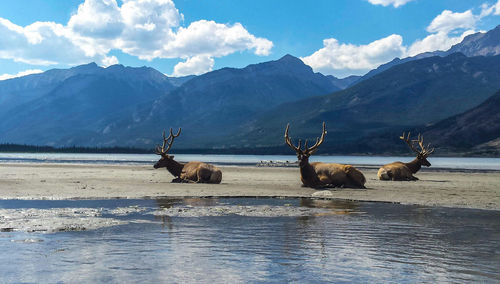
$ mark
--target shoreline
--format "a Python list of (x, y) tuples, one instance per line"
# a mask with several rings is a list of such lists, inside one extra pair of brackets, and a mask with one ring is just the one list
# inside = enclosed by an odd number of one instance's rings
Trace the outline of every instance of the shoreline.
[(424, 206), (500, 210), (500, 171), (491, 170), (441, 169), (423, 169), (415, 175), (421, 179), (413, 182), (393, 181), (379, 181), (376, 177), (377, 167), (358, 166), (367, 179), (367, 189), (336, 188), (325, 190), (318, 190), (302, 187), (300, 181), (300, 173), (296, 167), (219, 166), (223, 173), (222, 184), (211, 184), (169, 183), (174, 178), (164, 169), (153, 170), (152, 165), (130, 164), (80, 164), (58, 163), (17, 163), (0, 163), (0, 199), (44, 200), (113, 199), (148, 199), (181, 197), (224, 198), (240, 197), (253, 198), (308, 198), (342, 200), (366, 202), (382, 202)]

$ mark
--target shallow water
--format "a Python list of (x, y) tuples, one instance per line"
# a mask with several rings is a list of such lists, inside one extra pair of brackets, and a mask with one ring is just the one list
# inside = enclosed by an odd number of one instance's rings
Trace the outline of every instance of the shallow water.
[[(134, 282), (281, 282), (352, 282), (356, 283), (411, 282), (499, 283), (500, 279), (500, 212), (462, 209), (429, 208), (382, 203), (367, 203), (302, 199), (233, 199), (96, 200), (62, 201), (38, 201), (6, 200), (0, 201), (4, 219), (0, 221), (0, 227), (4, 227), (6, 218), (32, 219), (43, 218), (49, 230), (53, 220), (67, 216), (80, 227), (55, 227), (51, 230), (30, 232), (20, 221), (9, 224), (11, 232), (0, 232), (0, 268), (3, 282)], [(98, 228), (86, 228), (87, 218), (106, 219), (110, 221)], [(105, 225), (119, 220), (117, 225)]]
[[(153, 164), (158, 160), (158, 156), (154, 154), (107, 154), (53, 153), (0, 153), (0, 162), (26, 162), (43, 163), (47, 162), (62, 163), (99, 163), (112, 164), (116, 163), (121, 164)], [(263, 161), (268, 161), (293, 162), (297, 159), (295, 155), (212, 155), (190, 154), (175, 154), (176, 160), (183, 162), (194, 160), (213, 163), (221, 165), (255, 165)], [(430, 157), (429, 160), (432, 164), (432, 168), (461, 169), (496, 170), (500, 170), (500, 158), (475, 158), (453, 157)], [(310, 161), (319, 161), (331, 163), (338, 163), (373, 166), (378, 166), (396, 161), (410, 161), (415, 157), (383, 156), (312, 156)]]

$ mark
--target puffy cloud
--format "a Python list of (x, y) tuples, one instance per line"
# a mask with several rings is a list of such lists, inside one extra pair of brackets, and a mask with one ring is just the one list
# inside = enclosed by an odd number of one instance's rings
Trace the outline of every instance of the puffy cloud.
[(456, 13), (448, 10), (444, 10), (441, 14), (434, 18), (430, 24), (427, 28), (427, 31), (432, 33), (439, 32), (443, 32), (447, 33), (454, 30), (459, 29), (470, 29), (474, 27), (479, 17), (474, 15), (470, 9), (462, 13)]
[(164, 47), (162, 55), (166, 57), (176, 57), (202, 55), (206, 55), (218, 57), (224, 56), (240, 50), (247, 50), (254, 49), (256, 55), (268, 55), (273, 45), (271, 41), (263, 38), (257, 38), (248, 32), (241, 24), (237, 23), (231, 26), (224, 24), (220, 24), (213, 21), (200, 20), (192, 23), (186, 28), (180, 28), (177, 33), (174, 40), (170, 42)]
[(396, 57), (400, 57), (406, 55), (406, 49), (402, 44), (402, 36), (394, 34), (389, 36), (372, 42), (366, 45), (358, 45), (339, 43), (335, 38), (325, 39), (323, 42), (324, 47), (309, 56), (301, 58), (303, 61), (317, 71), (335, 75), (336, 76), (343, 77), (354, 74), (361, 75), (383, 63), (387, 62)]
[(252, 51), (257, 55), (268, 55), (273, 45), (271, 41), (251, 35), (240, 23), (231, 24), (223, 24), (205, 20), (196, 21), (185, 27), (181, 26), (184, 17), (177, 9), (172, 0), (123, 0), (121, 7), (116, 0), (85, 0), (71, 17), (66, 26), (50, 22), (37, 22), (25, 27), (18, 26), (5, 19), (0, 18), (0, 58), (8, 59), (38, 65), (63, 64), (78, 64), (94, 60), (104, 66), (117, 63), (116, 57), (107, 55), (111, 50), (115, 49), (144, 60), (151, 60), (157, 58), (190, 58), (179, 66), (179, 70), (202, 70), (192, 67), (197, 62), (199, 66), (212, 67), (214, 64), (204, 64), (217, 57), (221, 57), (239, 51)]
[(155, 58), (164, 58), (163, 53), (164, 46), (175, 40), (176, 35), (175, 30), (181, 23), (183, 16), (175, 7), (174, 3), (169, 0), (141, 0), (133, 1), (129, 0), (122, 5), (121, 12), (125, 27), (121, 36), (118, 40), (116, 47), (128, 54), (139, 57), (140, 59), (151, 60)]
[[(500, 13), (500, 0), (496, 3), (491, 5), (482, 4), (480, 14), (474, 14), (471, 9), (464, 12), (454, 12), (445, 10), (433, 19), (426, 29), (429, 33), (425, 38), (416, 40), (409, 46), (403, 45), (403, 41), (401, 36), (395, 34), (375, 41), (366, 45), (356, 45), (343, 43), (339, 43), (336, 39), (330, 38), (323, 41), (324, 47), (315, 52), (311, 55), (302, 58), (303, 61), (317, 71), (342, 77), (353, 74), (357, 75), (361, 75), (372, 69), (397, 57), (415, 56), (421, 53), (440, 50), (445, 51), (461, 41), (468, 35), (475, 33), (476, 25), (483, 17), (497, 13)], [(372, 4), (382, 4), (383, 1), (387, 6), (393, 2), (389, 1), (369, 0)]]
[(475, 33), (475, 28), (478, 21), (492, 12), (488, 9), (491, 9), (487, 5), (483, 4), (480, 15), (474, 15), (470, 9), (462, 13), (445, 10), (440, 14), (434, 18), (426, 29), (431, 34), (422, 39), (417, 40), (408, 48), (408, 56), (414, 56), (420, 53), (439, 50), (446, 51), (454, 45), (460, 42), (468, 35)]
[(368, 0), (368, 2), (374, 5), (378, 5), (387, 6), (392, 5), (397, 8), (398, 7), (404, 5), (409, 2), (413, 1), (415, 0)]
[(18, 77), (26, 76), (26, 75), (42, 73), (44, 71), (37, 69), (30, 69), (28, 70), (23, 71), (16, 73), (18, 74), (4, 74), (0, 75), (0, 81)]
[(67, 26), (73, 31), (81, 35), (96, 38), (104, 38), (106, 39), (113, 38), (120, 35), (124, 26), (120, 11), (116, 1), (114, 0), (87, 0), (78, 7), (78, 11), (70, 19)]
[(481, 11), (480, 18), (491, 15), (491, 14), (496, 15), (500, 15), (500, 0), (498, 0), (497, 3), (496, 3), (492, 5), (491, 6), (486, 3), (482, 4), (481, 7)]
[(109, 56), (111, 57), (104, 57), (101, 61), (102, 65), (105, 67), (106, 67), (117, 64), (119, 63), (118, 59), (114, 56)]
[(461, 42), (466, 36), (476, 32), (473, 30), (468, 30), (457, 36), (451, 36), (444, 32), (439, 32), (428, 36), (421, 40), (417, 40), (409, 47), (408, 52), (408, 56), (414, 56), (420, 54), (420, 53), (436, 51), (438, 50), (445, 51), (452, 47), (454, 45)]
[(63, 25), (51, 22), (36, 22), (25, 27), (18, 26), (5, 19), (0, 18), (0, 33), (3, 37), (0, 37), (0, 58), (13, 60), (17, 62), (21, 62), (35, 65), (68, 64), (83, 63), (92, 60), (100, 62), (106, 56), (93, 52), (89, 52), (84, 49), (81, 41), (73, 37), (71, 31)]
[(181, 76), (192, 75), (197, 75), (205, 73), (212, 70), (214, 63), (214, 59), (208, 56), (200, 55), (201, 56), (196, 56), (189, 58), (184, 62), (180, 62), (174, 67), (174, 71), (172, 75), (177, 77)]

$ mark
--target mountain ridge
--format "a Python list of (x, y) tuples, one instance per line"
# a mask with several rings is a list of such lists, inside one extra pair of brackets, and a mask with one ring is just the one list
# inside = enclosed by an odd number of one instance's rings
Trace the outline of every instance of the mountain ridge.
[(446, 57), (437, 56), (403, 63), (340, 92), (281, 105), (265, 114), (251, 124), (244, 127), (250, 131), (245, 131), (235, 139), (248, 136), (257, 137), (257, 133), (267, 133), (266, 138), (256, 139), (257, 144), (271, 146), (281, 144), (281, 134), (283, 126), (290, 122), (294, 130), (305, 138), (313, 138), (317, 135), (314, 130), (323, 121), (327, 122), (330, 135), (328, 144), (353, 142), (377, 132), (382, 132), (392, 129), (405, 129), (438, 121), (465, 111), (480, 104), (500, 88), (500, 55), (489, 57), (468, 57), (456, 52)]

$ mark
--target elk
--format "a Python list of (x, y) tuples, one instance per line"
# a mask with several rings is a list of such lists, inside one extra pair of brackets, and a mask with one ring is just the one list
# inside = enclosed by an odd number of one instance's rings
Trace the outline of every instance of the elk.
[[(424, 144), (423, 136), (419, 134), (417, 140), (410, 140), (410, 133), (406, 136), (403, 131), (403, 135), (399, 138), (402, 140), (408, 145), (411, 150), (417, 154), (416, 158), (412, 161), (408, 163), (399, 162), (399, 161), (384, 165), (378, 171), (377, 175), (380, 180), (407, 181), (414, 181), (419, 179), (412, 175), (420, 170), (422, 165), (429, 167), (431, 166), (430, 162), (427, 159), (428, 156), (434, 152), (434, 148), (430, 149), (430, 143), (426, 147)], [(418, 143), (420, 150), (415, 148), (414, 143)]]
[(179, 136), (181, 132), (181, 128), (179, 128), (178, 133), (174, 135), (171, 127), (170, 134), (167, 138), (163, 130), (163, 146), (156, 146), (156, 154), (161, 156), (160, 160), (154, 165), (155, 169), (164, 167), (175, 177), (171, 182), (181, 183), (185, 182), (200, 183), (210, 183), (219, 184), (222, 179), (222, 174), (221, 170), (214, 166), (203, 162), (193, 161), (183, 164), (174, 160), (174, 156), (168, 154), (168, 153), (172, 146), (175, 138)]
[(306, 187), (317, 188), (339, 187), (360, 188), (365, 188), (364, 183), (365, 185), (366, 180), (363, 174), (353, 166), (333, 163), (327, 163), (317, 162), (309, 163), (309, 157), (316, 152), (318, 148), (324, 141), (326, 130), (326, 126), (323, 121), (323, 130), (320, 138), (316, 138), (316, 142), (313, 146), (308, 147), (308, 142), (306, 139), (305, 141), (303, 150), (301, 146), (301, 140), (298, 141), (298, 146), (295, 146), (288, 135), (289, 127), (288, 123), (285, 132), (285, 143), (296, 152), (299, 163), (302, 184)]

